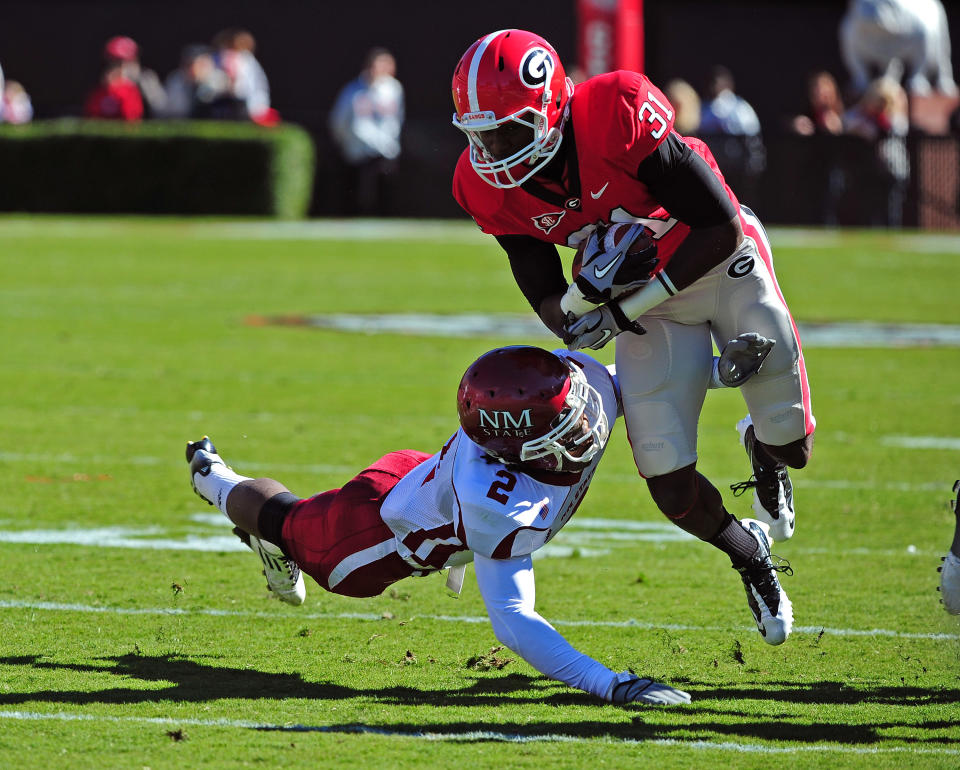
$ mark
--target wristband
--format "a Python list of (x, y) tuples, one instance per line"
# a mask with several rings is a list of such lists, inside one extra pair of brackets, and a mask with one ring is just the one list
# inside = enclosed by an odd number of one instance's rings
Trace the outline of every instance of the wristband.
[(622, 313), (629, 319), (636, 319), (654, 307), (673, 296), (674, 292), (669, 289), (659, 274), (645, 286), (634, 293), (618, 301)]

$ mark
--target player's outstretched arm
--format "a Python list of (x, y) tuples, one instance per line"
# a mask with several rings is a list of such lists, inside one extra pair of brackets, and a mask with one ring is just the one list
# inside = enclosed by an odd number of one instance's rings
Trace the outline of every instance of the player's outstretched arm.
[(690, 695), (667, 685), (627, 673), (617, 674), (604, 665), (577, 650), (534, 609), (535, 587), (531, 557), (527, 556), (506, 560), (494, 560), (475, 553), (475, 568), (478, 584), (496, 635), (499, 641), (521, 656), (531, 665), (543, 674), (611, 702), (622, 704), (637, 703), (664, 705), (690, 702)]

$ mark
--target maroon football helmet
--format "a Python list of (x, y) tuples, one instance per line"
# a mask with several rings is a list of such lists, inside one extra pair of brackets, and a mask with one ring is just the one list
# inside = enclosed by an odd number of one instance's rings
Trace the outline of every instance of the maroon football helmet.
[(555, 472), (580, 470), (603, 449), (609, 430), (599, 393), (591, 386), (579, 365), (540, 348), (524, 346), (498, 348), (483, 355), (468, 368), (461, 381), (458, 392), (458, 411), (463, 431), (489, 455), (508, 465)]

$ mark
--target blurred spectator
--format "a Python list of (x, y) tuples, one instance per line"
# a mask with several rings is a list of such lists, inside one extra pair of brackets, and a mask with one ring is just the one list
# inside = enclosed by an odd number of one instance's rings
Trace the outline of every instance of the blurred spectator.
[(230, 84), (227, 75), (216, 66), (212, 48), (203, 45), (194, 44), (184, 47), (181, 55), (179, 67), (168, 75), (165, 82), (167, 102), (161, 117), (182, 119), (197, 117), (203, 113), (209, 112), (209, 106), (229, 92)]
[(90, 118), (115, 119), (129, 121), (138, 121), (143, 117), (144, 108), (140, 92), (136, 84), (124, 75), (122, 63), (118, 61), (112, 61), (107, 66), (98, 85), (88, 96), (85, 104), (84, 115)]
[[(0, 85), (2, 89), (2, 107), (0, 107), (0, 121), (15, 124), (22, 124), (30, 122), (33, 116), (33, 109), (31, 100), (27, 92), (18, 81), (8, 80), (5, 85)], [(0, 84), (2, 84), (2, 76), (0, 76)]]
[(828, 71), (819, 71), (810, 75), (807, 82), (807, 106), (805, 111), (793, 118), (791, 125), (793, 132), (805, 136), (812, 136), (816, 134), (837, 135), (843, 133), (843, 120), (844, 108), (836, 79)]
[[(228, 76), (230, 97), (236, 101), (234, 118), (245, 117), (262, 124), (276, 124), (279, 120), (279, 115), (270, 106), (270, 96), (269, 85), (265, 72), (254, 54), (256, 46), (255, 39), (249, 31), (236, 28), (228, 28), (216, 34), (213, 40), (214, 55), (217, 66)], [(227, 106), (225, 99), (222, 106)]]
[(865, 155), (865, 169), (853, 174), (850, 183), (857, 200), (865, 207), (861, 215), (870, 225), (896, 228), (902, 226), (903, 208), (910, 172), (906, 138), (909, 128), (908, 96), (902, 86), (892, 78), (882, 77), (871, 82), (861, 100), (846, 113), (844, 122), (847, 133), (863, 140), (868, 151)]
[(758, 117), (749, 103), (735, 93), (735, 84), (733, 76), (729, 69), (719, 65), (712, 68), (706, 89), (707, 99), (701, 110), (701, 130), (705, 133), (735, 135), (760, 135), (760, 125)]
[(400, 138), (404, 117), (404, 93), (402, 85), (395, 77), (396, 63), (392, 54), (385, 48), (373, 48), (366, 55), (363, 69), (358, 77), (344, 86), (337, 97), (330, 116), (330, 129), (342, 157), (345, 180), (341, 188), (345, 194), (348, 214), (377, 215), (389, 214), (392, 180), (396, 173), (401, 149)]
[(766, 166), (766, 152), (762, 139), (759, 119), (749, 103), (735, 93), (734, 77), (728, 68), (719, 65), (712, 68), (706, 89), (707, 100), (702, 106), (699, 133), (712, 151), (728, 183), (740, 199), (746, 203), (756, 199), (760, 178)]
[[(839, 210), (846, 183), (846, 177), (842, 160), (844, 145), (836, 141), (817, 139), (798, 148), (805, 177), (810, 180), (811, 191), (805, 200), (798, 202), (798, 207), (809, 206), (811, 216), (826, 225), (834, 226), (839, 223)], [(807, 78), (807, 103), (804, 111), (790, 120), (789, 128), (792, 133), (805, 137), (833, 137), (841, 135), (844, 130), (843, 120), (844, 110), (837, 81), (832, 74), (826, 71), (816, 71)]]
[(674, 127), (682, 136), (691, 136), (696, 134), (700, 126), (701, 116), (701, 104), (699, 96), (693, 86), (683, 79), (673, 79), (665, 84), (664, 93), (675, 110)]
[(142, 68), (139, 56), (139, 45), (128, 36), (114, 36), (107, 41), (104, 48), (104, 57), (108, 68), (117, 64), (121, 67), (123, 76), (137, 86), (144, 108), (144, 117), (154, 117), (162, 114), (166, 104), (166, 96), (157, 74), (152, 70)]

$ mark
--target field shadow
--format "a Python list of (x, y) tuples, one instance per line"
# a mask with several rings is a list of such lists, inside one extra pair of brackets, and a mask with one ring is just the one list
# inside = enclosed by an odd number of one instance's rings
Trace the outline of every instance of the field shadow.
[[(493, 677), (478, 675), (465, 687), (437, 690), (404, 687), (362, 688), (306, 680), (298, 673), (274, 673), (204, 663), (171, 655), (128, 655), (98, 658), (90, 663), (62, 663), (36, 656), (0, 657), (0, 664), (44, 670), (113, 675), (132, 680), (130, 685), (96, 690), (45, 690), (0, 693), (0, 705), (47, 703), (62, 705), (166, 703), (201, 703), (225, 699), (330, 701), (367, 698), (384, 705), (411, 706), (421, 705), (490, 707), (532, 703), (558, 706), (585, 706), (617, 710), (617, 718), (534, 722), (521, 725), (487, 721), (400, 723), (377, 726), (350, 723), (338, 725), (264, 725), (254, 728), (263, 731), (425, 735), (475, 742), (565, 737), (640, 741), (653, 740), (763, 740), (807, 744), (827, 742), (872, 746), (894, 741), (913, 745), (957, 745), (960, 739), (931, 733), (960, 727), (960, 719), (918, 721), (906, 712), (903, 720), (866, 724), (849, 723), (838, 719), (809, 723), (800, 715), (788, 713), (768, 714), (760, 720), (756, 714), (722, 706), (741, 699), (800, 705), (840, 705), (877, 704), (904, 707), (958, 703), (960, 688), (884, 687), (853, 688), (842, 682), (772, 682), (765, 688), (734, 686), (719, 688), (692, 680), (677, 682), (695, 695), (692, 707), (671, 707), (670, 712), (683, 714), (682, 720), (662, 720), (663, 711), (657, 708), (632, 710), (630, 722), (623, 722), (620, 708), (601, 704), (590, 695), (569, 690), (557, 692), (558, 684), (543, 678), (517, 674)], [(143, 690), (146, 682), (167, 684)], [(882, 733), (888, 730), (898, 730), (896, 739)]]
[[(573, 702), (592, 699), (585, 694), (537, 696), (536, 691), (555, 686), (542, 678), (514, 674), (504, 677), (477, 677), (468, 687), (441, 691), (404, 687), (393, 687), (366, 689), (305, 680), (300, 673), (272, 673), (248, 669), (205, 664), (173, 655), (153, 656), (129, 654), (121, 656), (96, 658), (94, 663), (67, 663), (48, 660), (41, 656), (0, 657), (0, 665), (31, 667), (40, 670), (71, 671), (82, 673), (110, 674), (139, 681), (128, 686), (93, 690), (38, 690), (30, 692), (0, 692), (0, 706), (36, 702), (83, 705), (90, 704), (130, 704), (152, 702), (204, 702), (226, 699), (254, 700), (275, 699), (341, 700), (367, 697), (399, 705), (437, 704), (458, 705), (495, 705), (513, 703)], [(143, 689), (142, 682), (165, 682), (167, 687)], [(527, 697), (509, 694), (527, 692)]]

